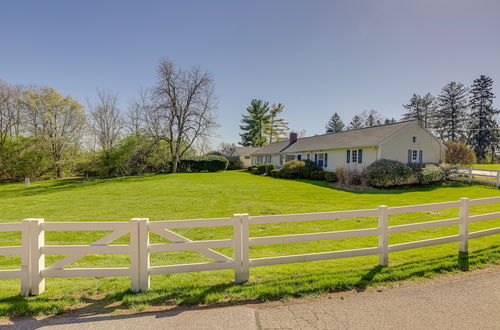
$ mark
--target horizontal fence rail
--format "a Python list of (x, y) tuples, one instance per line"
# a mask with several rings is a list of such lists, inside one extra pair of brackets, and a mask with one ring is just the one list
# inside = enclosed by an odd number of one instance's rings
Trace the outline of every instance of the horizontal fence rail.
[(493, 184), (497, 187), (500, 187), (500, 170), (490, 169), (463, 168), (458, 168), (455, 174), (451, 175), (449, 178), (453, 180), (459, 181), (476, 182), (482, 183)]
[[(20, 255), (21, 259), (21, 269), (0, 270), (0, 279), (21, 279), (21, 295), (37, 295), (45, 291), (45, 278), (100, 277), (131, 277), (131, 290), (135, 292), (148, 290), (150, 285), (150, 275), (156, 275), (228, 269), (235, 270), (235, 283), (243, 283), (249, 280), (249, 268), (263, 266), (375, 255), (379, 255), (379, 265), (387, 267), (389, 253), (399, 251), (455, 242), (459, 242), (459, 252), (468, 252), (468, 240), (500, 233), (499, 227), (469, 233), (469, 223), (500, 218), (500, 211), (470, 216), (470, 207), (475, 206), (500, 203), (500, 197), (473, 199), (463, 198), (459, 201), (396, 207), (381, 206), (374, 209), (298, 214), (259, 216), (250, 216), (246, 214), (236, 214), (229, 218), (162, 221), (149, 222), (147, 218), (136, 218), (126, 222), (55, 222), (47, 223), (40, 219), (27, 219), (17, 223), (0, 223), (0, 232), (20, 232), (22, 238), (19, 246), (10, 246), (0, 247), (0, 256)], [(375, 217), (379, 220), (376, 228), (258, 237), (250, 237), (249, 225), (310, 221), (318, 221), (362, 217)], [(250, 246), (254, 246), (364, 237), (373, 236), (378, 237), (378, 245), (374, 247), (348, 250), (294, 255), (265, 257), (251, 259), (249, 255)], [(88, 245), (46, 245), (44, 237), (46, 231), (106, 231), (105, 236)], [(458, 208), (461, 216), (455, 218), (392, 226), (388, 225), (389, 216), (393, 215), (436, 210)], [(130, 266), (123, 268), (66, 268), (71, 264), (90, 254), (128, 254), (130, 258)], [(455, 235), (389, 245), (388, 238), (391, 234), (451, 226), (459, 225), (459, 233)], [(155, 252), (194, 251), (214, 261), (210, 262), (154, 266), (150, 266), (150, 254)], [(185, 228), (226, 227), (233, 227), (233, 239), (193, 240), (171, 230)], [(65, 257), (46, 267), (45, 262), (45, 255), (64, 255)], [(166, 243), (149, 244), (150, 232), (170, 241)], [(129, 244), (111, 245), (114, 241), (126, 235), (130, 235)], [(234, 251), (232, 258), (213, 249), (229, 248)]]

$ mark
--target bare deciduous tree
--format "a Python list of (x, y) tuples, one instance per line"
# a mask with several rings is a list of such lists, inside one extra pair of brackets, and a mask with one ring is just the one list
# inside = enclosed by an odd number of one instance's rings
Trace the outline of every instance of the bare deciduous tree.
[(211, 75), (197, 67), (186, 70), (176, 67), (173, 62), (167, 59), (162, 59), (157, 69), (158, 77), (158, 82), (153, 91), (153, 105), (148, 110), (148, 125), (150, 131), (156, 138), (166, 140), (169, 144), (172, 157), (172, 172), (176, 173), (179, 159), (201, 138), (209, 136), (216, 125), (214, 113), (216, 107), (213, 89), (213, 80)]
[(21, 92), (21, 88), (17, 86), (12, 86), (0, 80), (0, 149), (1, 149), (8, 137), (16, 137), (20, 135), (21, 116), (21, 109), (19, 103), (19, 99)]
[(118, 107), (118, 95), (115, 93), (107, 91), (103, 91), (97, 90), (97, 96), (98, 98), (97, 103), (88, 105), (90, 114), (90, 122), (91, 128), (100, 146), (101, 150), (107, 150), (115, 145), (123, 129), (123, 125), (124, 123)]

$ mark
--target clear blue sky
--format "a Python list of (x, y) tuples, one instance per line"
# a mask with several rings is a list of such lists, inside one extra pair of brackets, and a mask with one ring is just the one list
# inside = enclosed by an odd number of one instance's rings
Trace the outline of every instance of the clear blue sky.
[(155, 81), (155, 68), (160, 57), (169, 57), (182, 66), (198, 65), (214, 74), (219, 107), (218, 116), (221, 126), (213, 143), (239, 141), (239, 123), (242, 113), (253, 97), (286, 104), (285, 116), (294, 130), (306, 129), (308, 135), (323, 133), (325, 124), (332, 112), (339, 112), (347, 123), (354, 113), (373, 108), (390, 117), (400, 118), (403, 103), (407, 102), (412, 93), (438, 93), (442, 86), (453, 79), (468, 85), (480, 74), (487, 74), (495, 80), (494, 91), (500, 99), (500, 1), (439, 1), (295, 1), (291, 0), (229, 1), (25, 1), (1, 1), (0, 8), (0, 78), (10, 83), (26, 84), (30, 83), (54, 87), (62, 93), (71, 95), (83, 104), (95, 95), (96, 87), (119, 92), (123, 109), (135, 96), (138, 88), (151, 86)]

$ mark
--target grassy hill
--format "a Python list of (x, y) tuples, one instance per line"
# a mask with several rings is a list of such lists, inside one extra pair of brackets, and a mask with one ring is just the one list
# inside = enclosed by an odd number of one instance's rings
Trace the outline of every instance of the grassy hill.
[[(275, 179), (253, 175), (243, 172), (163, 175), (90, 181), (75, 179), (53, 180), (33, 183), (30, 188), (18, 183), (0, 185), (0, 222), (18, 221), (25, 218), (43, 218), (47, 221), (126, 221), (135, 217), (148, 217), (151, 221), (219, 217), (228, 217), (236, 213), (248, 213), (252, 215), (296, 213), (373, 208), (380, 205), (397, 206), (457, 200), (461, 197), (480, 198), (498, 196), (500, 191), (496, 188), (478, 185), (445, 184), (421, 188), (352, 192), (333, 189), (325, 182)], [(16, 280), (0, 280), (0, 315), (46, 314), (59, 312), (71, 304), (96, 303), (96, 297), (105, 297), (106, 302), (121, 301), (125, 307), (140, 309), (153, 304), (190, 304), (279, 299), (362, 287), (407, 279), (429, 277), (444, 272), (460, 270), (457, 260), (457, 242), (443, 245), (400, 252), (390, 254), (388, 268), (377, 267), (377, 257), (373, 256), (298, 264), (252, 268), (249, 282), (243, 285), (233, 285), (233, 271), (217, 271), (198, 273), (153, 276), (150, 293), (130, 294), (128, 278), (47, 279), (47, 292), (38, 297), (24, 298), (17, 296), (20, 283)], [(251, 236), (265, 236), (376, 227), (376, 218), (360, 218), (251, 226)], [(377, 245), (377, 237), (360, 238), (251, 247), (251, 258), (370, 247)], [(500, 262), (499, 235), (470, 240), (470, 254), (469, 263), (472, 268)], [(83, 232), (78, 234), (66, 232), (47, 232), (46, 244), (87, 244), (103, 236), (107, 232)], [(452, 209), (391, 216), (389, 223), (394, 225), (449, 218), (458, 216), (458, 210)], [(71, 267), (127, 267), (128, 255), (90, 255), (74, 263)], [(389, 244), (456, 234), (458, 230), (457, 226), (390, 235)], [(152, 253), (152, 265), (160, 265), (210, 261), (194, 252)], [(232, 227), (199, 229), (182, 229), (177, 232), (192, 239), (208, 239), (231, 238)], [(0, 246), (19, 245), (19, 233), (0, 233)], [(0, 257), (0, 269), (11, 269), (19, 267), (19, 257)], [(500, 226), (500, 219), (470, 224), (472, 231)], [(473, 207), (471, 214), (499, 211), (498, 205)], [(63, 256), (47, 256), (47, 266)], [(232, 256), (232, 249), (217, 249), (223, 253)], [(152, 235), (151, 242), (161, 242), (162, 238)], [(125, 237), (114, 243), (125, 244), (129, 237)]]

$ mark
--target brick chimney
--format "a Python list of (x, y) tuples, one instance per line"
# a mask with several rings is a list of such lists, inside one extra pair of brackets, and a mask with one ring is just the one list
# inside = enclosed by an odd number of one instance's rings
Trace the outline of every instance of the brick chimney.
[(291, 132), (289, 136), (289, 144), (292, 144), (296, 142), (297, 140), (297, 136), (298, 136), (296, 132)]

